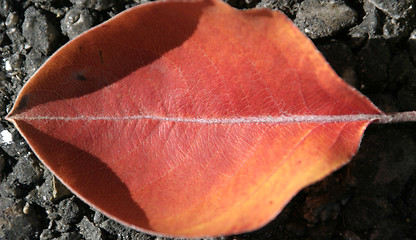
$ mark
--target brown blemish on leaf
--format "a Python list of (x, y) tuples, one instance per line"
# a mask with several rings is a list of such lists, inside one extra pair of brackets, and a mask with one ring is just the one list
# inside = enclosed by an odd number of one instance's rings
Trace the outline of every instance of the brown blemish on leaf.
[(100, 60), (101, 64), (104, 64), (103, 59), (102, 52), (100, 49), (99, 52)]
[(74, 74), (74, 78), (77, 80), (82, 81), (86, 81), (87, 79), (85, 76), (80, 73), (76, 72)]
[(24, 94), (26, 95), (23, 95), (18, 104), (16, 110), (21, 110), (25, 108), (28, 104), (29, 98), (30, 98), (29, 94)]

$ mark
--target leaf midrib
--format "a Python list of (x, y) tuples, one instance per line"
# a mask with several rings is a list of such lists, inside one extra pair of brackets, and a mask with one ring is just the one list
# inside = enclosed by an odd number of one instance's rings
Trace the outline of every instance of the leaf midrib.
[(279, 124), (302, 123), (323, 123), (346, 122), (371, 121), (388, 122), (393, 122), (395, 114), (350, 114), (348, 115), (294, 115), (272, 116), (233, 117), (223, 118), (200, 118), (168, 116), (146, 115), (120, 116), (121, 117), (105, 116), (75, 116), (71, 117), (55, 116), (11, 116), (7, 117), (11, 120), (24, 120), (28, 121), (33, 120), (45, 120), (68, 121), (95, 121), (99, 120), (112, 121), (150, 120), (187, 123), (206, 124)]

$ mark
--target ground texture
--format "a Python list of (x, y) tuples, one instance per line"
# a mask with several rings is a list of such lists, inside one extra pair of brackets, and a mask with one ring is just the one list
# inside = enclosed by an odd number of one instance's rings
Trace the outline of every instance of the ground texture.
[[(370, 239), (416, 239), (416, 124), (371, 125), (366, 131), (359, 152), (349, 164), (322, 181), (305, 189), (296, 196), (276, 219), (260, 230), (250, 233), (220, 239), (347, 239), (351, 240)], [(249, 8), (264, 7), (282, 10), (312, 39), (341, 77), (366, 95), (385, 112), (416, 110), (416, 4), (414, 0), (255, 0), (229, 0), (230, 4), (237, 8)], [(107, 218), (84, 203), (65, 189), (38, 160), (10, 123), (0, 121), (0, 239), (160, 239), (125, 227)], [(21, 88), (39, 66), (58, 48), (83, 31), (106, 20), (125, 9), (144, 2), (139, 0), (0, 0), (0, 52), (2, 60), (0, 64), (0, 117), (5, 116)]]

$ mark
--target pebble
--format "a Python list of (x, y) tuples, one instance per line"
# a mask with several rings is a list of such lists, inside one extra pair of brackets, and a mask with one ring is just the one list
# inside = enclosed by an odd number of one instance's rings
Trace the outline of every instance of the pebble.
[(0, 15), (4, 16), (2, 17), (7, 17), (9, 13), (13, 11), (12, 2), (14, 0), (0, 0)]
[(71, 196), (73, 195), (70, 190), (65, 187), (66, 186), (62, 184), (62, 182), (53, 175), (52, 178), (52, 192), (53, 200), (56, 201), (66, 197)]
[(413, 14), (415, 11), (416, 4), (414, 0), (401, 0), (397, 1), (385, 0), (369, 0), (367, 1), (373, 4), (387, 15), (392, 18), (397, 19), (405, 17), (409, 14)]
[(25, 12), (25, 17), (24, 21), (22, 25), (22, 29), (23, 35), (32, 47), (40, 50), (43, 54), (47, 55), (51, 53), (55, 49), (56, 41), (58, 37), (58, 33), (57, 29), (52, 22), (48, 20), (46, 16), (42, 11), (37, 9), (34, 7), (29, 7)]
[(385, 23), (383, 27), (383, 36), (387, 39), (400, 39), (408, 34), (411, 30), (412, 25), (407, 22), (406, 20), (402, 20), (393, 18), (386, 18)]
[(71, 198), (60, 201), (58, 208), (58, 213), (62, 218), (64, 224), (70, 224), (76, 222), (80, 219), (80, 210), (79, 206), (75, 203), (74, 198)]
[(14, 53), (14, 54), (10, 56), (11, 57), (5, 59), (5, 70), (8, 72), (16, 71), (17, 69), (21, 68), (23, 64), (23, 59), (22, 61), (21, 57), (19, 53)]
[(285, 14), (289, 15), (293, 15), (295, 14), (294, 10), (297, 8), (292, 7), (295, 5), (295, 1), (291, 0), (277, 0), (279, 1), (271, 0), (261, 0), (256, 6), (256, 8), (266, 8), (270, 9), (283, 11)]
[(19, 21), (19, 15), (15, 12), (10, 12), (7, 17), (5, 23), (6, 27), (8, 28), (15, 27)]
[(22, 185), (15, 182), (17, 182), (13, 174), (9, 174), (7, 177), (3, 178), (2, 182), (0, 184), (0, 197), (14, 197), (19, 198), (24, 196), (25, 194), (25, 189), (21, 186)]
[(56, 230), (57, 232), (64, 233), (74, 229), (71, 229), (71, 228), (73, 225), (66, 223), (64, 219), (59, 219), (55, 221), (54, 222), (54, 226), (55, 226), (54, 230)]
[(26, 56), (25, 62), (24, 63), (27, 73), (28, 76), (31, 76), (42, 64), (46, 59), (45, 55), (42, 54), (38, 49), (34, 48), (30, 50), (30, 51)]
[(45, 179), (42, 185), (37, 189), (38, 191), (38, 195), (42, 202), (52, 202), (54, 198), (53, 197), (53, 192), (52, 181), (53, 175), (49, 172), (51, 171), (44, 171), (44, 179)]
[(99, 227), (108, 232), (112, 234), (117, 234), (117, 233), (120, 229), (120, 224), (110, 219), (108, 219), (100, 223)]
[(144, 233), (142, 233), (129, 228), (126, 229), (124, 226), (114, 220), (108, 219), (99, 224), (100, 228), (111, 234), (120, 236), (122, 240), (123, 239), (146, 239), (149, 237)]
[(12, 134), (10, 133), (11, 132), (5, 129), (0, 132), (1, 138), (1, 143), (4, 144), (11, 144), (13, 140)]
[(23, 36), (21, 31), (17, 27), (7, 28), (6, 33), (7, 37), (10, 39), (11, 43), (11, 47), (12, 47), (14, 52), (20, 52), (23, 47), (25, 40), (25, 39)]
[(24, 185), (32, 185), (36, 183), (42, 179), (43, 173), (42, 169), (39, 167), (37, 163), (35, 163), (35, 158), (29, 157), (23, 157), (19, 159), (19, 160), (16, 164), (13, 169), (13, 174), (15, 175), (18, 182)]
[(69, 233), (64, 233), (58, 238), (55, 239), (57, 240), (80, 240), (84, 239), (81, 234), (80, 234), (77, 232), (67, 232)]
[(40, 223), (36, 218), (34, 214), (23, 214), (23, 201), (5, 197), (1, 197), (0, 202), (0, 239), (37, 239), (40, 233), (36, 230)]
[(39, 238), (41, 240), (49, 240), (53, 238), (54, 236), (53, 231), (52, 231), (48, 229), (44, 229), (40, 235)]
[(313, 39), (326, 37), (353, 26), (357, 20), (357, 12), (353, 9), (347, 6), (343, 1), (329, 0), (315, 1), (317, 0), (306, 0), (301, 3), (294, 22), (306, 35)]
[(28, 145), (18, 132), (17, 130), (13, 129), (6, 129), (12, 134), (13, 144), (6, 144), (2, 145), (2, 148), (8, 155), (13, 157), (24, 156), (28, 154)]
[(91, 222), (89, 220), (86, 216), (84, 216), (79, 224), (77, 224), (77, 225), (80, 230), (80, 232), (85, 239), (88, 240), (99, 240), (103, 239), (102, 233), (100, 228), (96, 226)]
[(5, 63), (5, 69), (7, 72), (11, 72), (13, 69), (11, 65), (10, 60), (6, 60)]
[(103, 11), (102, 10), (108, 9), (115, 5), (115, 1), (109, 0), (69, 0), (76, 6), (92, 9), (99, 11)]
[(95, 211), (93, 219), (94, 224), (100, 225), (98, 224), (100, 224), (105, 220), (107, 219), (101, 212), (97, 211)]
[(375, 0), (364, 1), (364, 10), (366, 14), (364, 17), (362, 22), (351, 30), (350, 35), (355, 38), (367, 38), (382, 37), (386, 39), (393, 39), (398, 40), (409, 35), (414, 28), (414, 24), (408, 21), (407, 16), (415, 14), (415, 4), (413, 0), (395, 1)]
[(91, 14), (89, 10), (87, 9), (83, 9), (76, 7), (68, 11), (64, 18), (61, 21), (61, 28), (63, 33), (67, 35), (70, 39), (72, 39), (76, 37), (83, 32), (89, 29), (93, 26), (93, 19)]
[(31, 208), (29, 207), (31, 207), (29, 203), (27, 201), (25, 205), (23, 208), (23, 213), (25, 214), (29, 214)]

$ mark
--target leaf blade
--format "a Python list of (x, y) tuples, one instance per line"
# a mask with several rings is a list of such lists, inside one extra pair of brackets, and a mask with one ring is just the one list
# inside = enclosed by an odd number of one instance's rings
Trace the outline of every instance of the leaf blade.
[[(25, 86), (8, 118), (13, 122), (42, 161), (77, 195), (109, 216), (137, 229), (160, 234), (176, 236), (212, 236), (237, 233), (253, 230), (263, 225), (276, 215), (301, 188), (320, 179), (347, 162), (356, 152), (365, 127), (381, 112), (367, 99), (342, 81), (332, 70), (310, 41), (281, 13), (262, 10), (240, 12), (218, 1), (202, 1), (192, 3), (178, 2), (156, 3), (136, 8), (84, 34), (61, 49), (47, 62)], [(174, 13), (182, 13), (179, 18)]]

